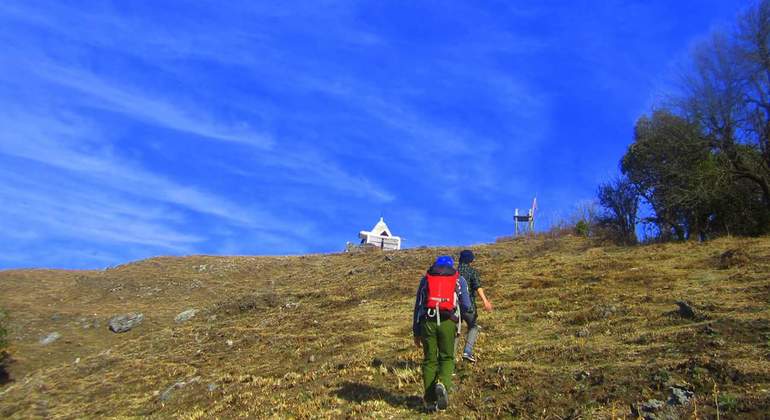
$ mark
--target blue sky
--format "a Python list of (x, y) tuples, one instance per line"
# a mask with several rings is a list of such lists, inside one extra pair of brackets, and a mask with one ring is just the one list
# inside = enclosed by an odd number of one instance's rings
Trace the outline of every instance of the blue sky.
[(537, 193), (541, 227), (569, 214), (577, 202), (593, 198), (598, 184), (617, 174), (617, 161), (631, 141), (634, 121), (666, 93), (694, 45), (715, 29), (730, 25), (746, 2), (708, 1), (381, 2), (125, 1), (3, 1), (0, 9), (0, 267), (98, 268), (156, 255), (221, 254), (282, 255), (337, 251), (384, 215), (393, 232), (406, 238), (405, 246), (480, 244), (511, 233), (513, 208), (526, 208)]

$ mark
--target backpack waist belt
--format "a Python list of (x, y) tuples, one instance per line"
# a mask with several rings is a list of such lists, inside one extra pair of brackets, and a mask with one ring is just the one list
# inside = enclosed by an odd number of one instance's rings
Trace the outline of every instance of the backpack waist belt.
[[(459, 319), (456, 315), (455, 312), (445, 311), (439, 311), (440, 316), (439, 320), (451, 320), (457, 322), (459, 321)], [(432, 312), (434, 311), (430, 311), (433, 315), (426, 313), (424, 317), (425, 319), (434, 320), (436, 319), (435, 313)]]

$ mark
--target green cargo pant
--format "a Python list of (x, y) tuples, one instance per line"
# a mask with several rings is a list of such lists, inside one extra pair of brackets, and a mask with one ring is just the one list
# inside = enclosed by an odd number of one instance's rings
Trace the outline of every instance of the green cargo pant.
[(454, 353), (454, 346), (457, 324), (450, 320), (442, 320), (439, 325), (433, 320), (423, 320), (421, 324), (421, 334), (424, 356), (422, 367), (424, 390), (424, 398), (426, 402), (431, 403), (435, 401), (433, 388), (437, 382), (441, 382), (449, 392), (452, 386), (452, 376), (455, 366)]

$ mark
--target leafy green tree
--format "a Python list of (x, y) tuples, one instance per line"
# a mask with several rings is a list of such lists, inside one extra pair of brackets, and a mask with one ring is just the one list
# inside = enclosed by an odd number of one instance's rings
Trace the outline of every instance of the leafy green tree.
[(703, 238), (709, 230), (716, 210), (715, 202), (720, 197), (723, 180), (719, 162), (712, 153), (707, 139), (702, 134), (698, 126), (668, 111), (657, 111), (650, 117), (643, 117), (636, 123), (635, 140), (621, 160), (621, 169), (640, 196), (651, 206), (655, 214), (647, 220), (657, 225), (663, 238), (685, 240), (693, 234)]
[[(770, 215), (764, 205), (763, 198), (755, 183), (744, 177), (735, 176), (734, 164), (730, 156), (720, 148), (715, 148), (708, 130), (704, 130), (697, 121), (688, 120), (667, 110), (660, 110), (653, 113), (651, 117), (641, 117), (636, 126), (634, 140), (621, 160), (621, 169), (642, 199), (650, 205), (655, 215), (644, 220), (655, 225), (663, 240), (705, 239), (710, 236), (726, 234), (755, 235), (765, 231), (770, 221)], [(752, 149), (750, 145), (738, 144), (735, 149)], [(743, 155), (748, 155), (750, 151), (742, 150)]]

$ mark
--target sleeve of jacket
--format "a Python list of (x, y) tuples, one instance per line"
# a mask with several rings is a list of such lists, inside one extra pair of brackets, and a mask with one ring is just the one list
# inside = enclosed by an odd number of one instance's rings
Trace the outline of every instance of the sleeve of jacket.
[(459, 299), (459, 303), (462, 314), (469, 311), (471, 306), (470, 296), (467, 282), (463, 276), (460, 276), (458, 280), (457, 287), (457, 292)]
[(415, 337), (419, 336), (421, 335), (420, 326), (420, 321), (423, 316), (424, 304), (426, 297), (426, 280), (424, 276), (420, 282), (417, 291), (414, 308), (413, 315), (413, 333)]

